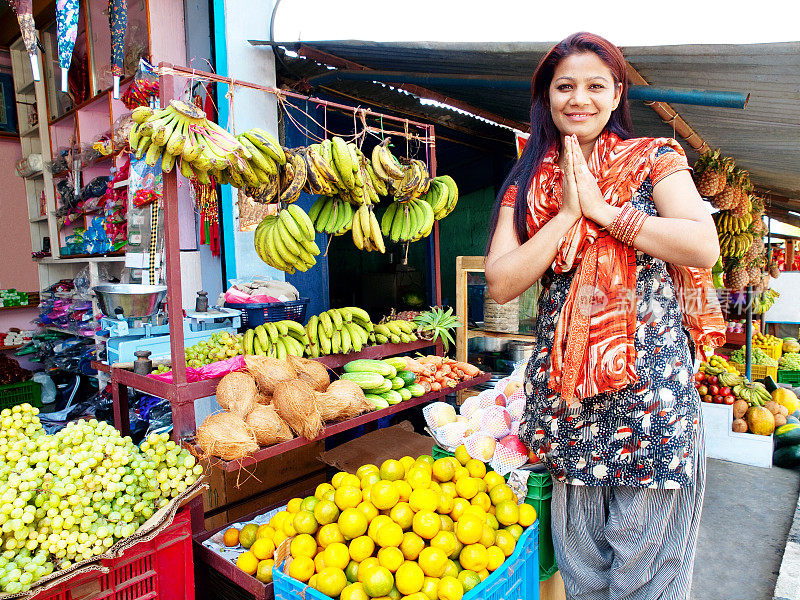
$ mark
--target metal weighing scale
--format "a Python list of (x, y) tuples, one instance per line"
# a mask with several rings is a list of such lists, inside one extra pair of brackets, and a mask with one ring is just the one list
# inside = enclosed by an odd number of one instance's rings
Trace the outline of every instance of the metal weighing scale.
[[(156, 286), (132, 284), (104, 284), (94, 288), (103, 317), (101, 319), (101, 330), (97, 335), (106, 339), (106, 364), (112, 365), (119, 362), (131, 362), (135, 360), (135, 351), (146, 350), (151, 352), (150, 359), (166, 358), (170, 356), (170, 338), (171, 330), (166, 315), (161, 309), (167, 286)], [(184, 311), (185, 316), (182, 323), (185, 347), (191, 346), (210, 337), (213, 333), (225, 331), (235, 335), (241, 323), (241, 311), (227, 308), (211, 308), (204, 312), (193, 310)]]

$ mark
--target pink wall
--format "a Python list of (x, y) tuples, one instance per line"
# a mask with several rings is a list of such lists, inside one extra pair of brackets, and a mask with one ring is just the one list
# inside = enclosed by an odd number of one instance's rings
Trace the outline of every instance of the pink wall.
[(39, 289), (37, 268), (31, 258), (31, 245), (29, 220), (24, 182), (16, 173), (14, 166), (21, 157), (21, 147), (16, 139), (0, 138), (0, 289), (15, 288), (22, 291), (35, 291)]

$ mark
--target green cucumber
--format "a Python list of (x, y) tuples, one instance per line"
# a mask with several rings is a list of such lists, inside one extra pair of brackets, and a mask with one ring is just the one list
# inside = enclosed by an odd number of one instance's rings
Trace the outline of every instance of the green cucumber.
[(404, 387), (397, 390), (397, 392), (401, 395), (403, 400), (408, 400), (412, 398), (412, 394), (408, 388)]
[(425, 389), (422, 385), (417, 383), (415, 383), (406, 386), (405, 389), (408, 389), (411, 393), (413, 397), (419, 397), (425, 395)]
[(383, 397), (369, 393), (365, 393), (365, 398), (372, 403), (376, 410), (387, 408), (389, 407), (389, 403)]
[(392, 380), (385, 377), (381, 385), (369, 391), (376, 394), (381, 394), (387, 391), (392, 390)]
[(400, 370), (397, 372), (397, 376), (404, 380), (404, 385), (407, 386), (416, 383), (416, 374), (410, 371), (406, 370)]
[[(378, 373), (372, 372), (346, 372), (341, 375), (341, 379), (346, 380), (353, 381), (363, 389), (371, 391), (383, 386), (386, 379)], [(389, 384), (389, 388), (391, 388), (391, 381)]]
[(399, 389), (404, 387), (406, 383), (402, 378), (398, 377), (393, 377), (395, 378), (391, 378), (392, 385), (392, 389), (395, 390), (399, 390)]
[(393, 376), (397, 374), (396, 372), (405, 369), (406, 369), (406, 363), (404, 359), (400, 357), (388, 357), (390, 358), (383, 359), (382, 363), (383, 362), (393, 367), (396, 371)]
[(362, 372), (379, 374), (383, 377), (392, 377), (396, 375), (396, 369), (392, 366), (380, 360), (366, 359), (358, 359), (346, 363), (343, 368), (346, 373)]
[(401, 402), (403, 398), (400, 393), (394, 390), (389, 390), (379, 395), (384, 399), (391, 405), (397, 404)]

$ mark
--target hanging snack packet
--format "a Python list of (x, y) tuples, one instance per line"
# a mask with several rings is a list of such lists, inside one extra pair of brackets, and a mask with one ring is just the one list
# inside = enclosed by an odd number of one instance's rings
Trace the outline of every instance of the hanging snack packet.
[(121, 100), (129, 110), (142, 106), (149, 106), (151, 97), (159, 95), (159, 81), (153, 65), (143, 58), (140, 58), (138, 67), (133, 80), (128, 88), (122, 96)]

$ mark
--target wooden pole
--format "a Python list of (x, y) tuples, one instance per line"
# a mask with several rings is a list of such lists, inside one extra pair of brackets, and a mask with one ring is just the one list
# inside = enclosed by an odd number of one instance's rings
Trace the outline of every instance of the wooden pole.
[(794, 263), (794, 253), (795, 255), (794, 246), (794, 240), (786, 240), (785, 243), (786, 248), (785, 271), (792, 271)]

